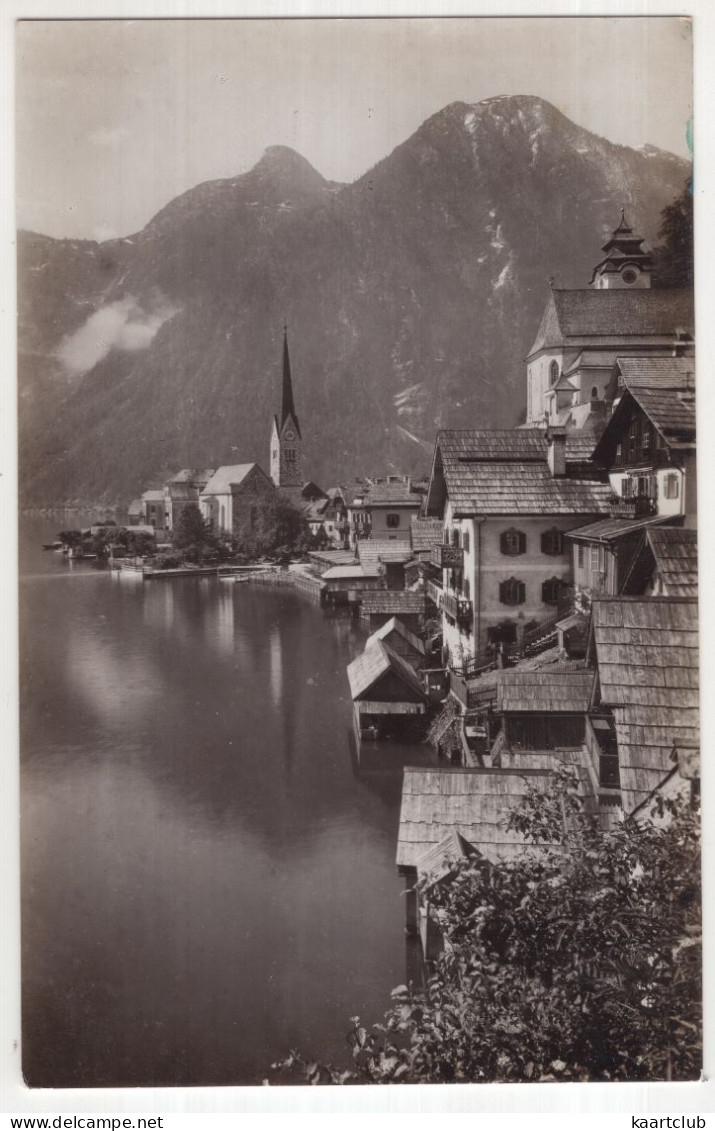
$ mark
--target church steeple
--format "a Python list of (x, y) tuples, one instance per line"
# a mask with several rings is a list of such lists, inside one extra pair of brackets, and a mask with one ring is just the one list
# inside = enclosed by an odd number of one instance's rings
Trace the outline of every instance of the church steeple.
[(653, 262), (652, 256), (642, 248), (643, 238), (636, 234), (625, 218), (624, 209), (621, 209), (620, 222), (602, 249), (606, 257), (594, 267), (590, 283), (597, 289), (641, 289), (650, 287)]
[(292, 378), (287, 337), (287, 327), (284, 325), (282, 388), (280, 416), (273, 416), (270, 444), (270, 474), (275, 486), (284, 491), (291, 496), (299, 492), (303, 485), (302, 470), (302, 439), (294, 402)]
[(287, 419), (291, 417), (294, 423), (296, 433), (300, 438), (300, 430), (297, 416), (295, 412), (287, 335), (287, 325), (284, 325), (283, 360), (282, 401), (280, 423), (280, 430), (284, 427)]

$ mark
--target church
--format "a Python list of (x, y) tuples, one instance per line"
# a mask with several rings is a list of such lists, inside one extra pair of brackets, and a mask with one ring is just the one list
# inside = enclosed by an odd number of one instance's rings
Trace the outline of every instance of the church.
[(602, 248), (603, 257), (593, 269), (587, 289), (551, 289), (539, 329), (527, 358), (527, 427), (542, 426), (546, 423), (591, 431), (600, 435), (608, 415), (605, 402), (616, 357), (691, 357), (694, 351), (694, 315), (692, 290), (685, 288), (652, 288), (653, 257), (643, 247), (643, 240), (629, 224), (622, 210), (619, 224)]
[(303, 488), (302, 438), (299, 422), (295, 408), (287, 336), (287, 327), (284, 327), (282, 389), (280, 416), (273, 416), (270, 440), (270, 478), (279, 491), (297, 505), (305, 502), (302, 492)]

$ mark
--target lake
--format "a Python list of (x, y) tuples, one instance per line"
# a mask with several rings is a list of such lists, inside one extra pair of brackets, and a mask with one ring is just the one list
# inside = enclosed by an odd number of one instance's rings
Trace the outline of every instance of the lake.
[(324, 610), (290, 589), (199, 578), (141, 582), (40, 550), (63, 525), (79, 525), (77, 518), (23, 520), (21, 531), (21, 702), (23, 1069), (31, 1086), (68, 1087), (261, 1083), (272, 1062), (296, 1046), (310, 1057), (350, 1064), (345, 1039), (351, 1016), (377, 1021), (389, 1003), (389, 991), (407, 977), (402, 886), (394, 865), (402, 764), (426, 761), (428, 747), (385, 749), (385, 773), (361, 772), (355, 757), (346, 666), (364, 645), (365, 633), (348, 617)]

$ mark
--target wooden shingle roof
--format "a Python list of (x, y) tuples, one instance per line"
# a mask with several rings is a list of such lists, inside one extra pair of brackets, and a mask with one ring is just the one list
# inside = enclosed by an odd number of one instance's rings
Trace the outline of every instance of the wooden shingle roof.
[(414, 516), (411, 519), (411, 544), (414, 552), (427, 552), (435, 545), (442, 543), (443, 539), (443, 524), (440, 518), (422, 518)]
[(388, 671), (392, 671), (408, 687), (422, 698), (426, 698), (420, 679), (409, 664), (382, 641), (378, 640), (366, 647), (363, 653), (350, 663), (347, 670), (351, 693), (353, 701), (363, 698), (370, 690)]
[(694, 439), (696, 427), (694, 362), (692, 358), (640, 358), (618, 358), (616, 365), (624, 381), (626, 389), (666, 440)]
[(388, 613), (393, 615), (424, 613), (426, 609), (426, 598), (424, 594), (407, 590), (377, 590), (365, 592), (361, 595), (363, 611), (372, 614)]
[(585, 669), (555, 672), (547, 670), (524, 671), (512, 669), (501, 671), (498, 676), (497, 701), (499, 709), (505, 712), (555, 713), (585, 713), (589, 706), (595, 675), (594, 671)]
[(379, 640), (385, 641), (393, 633), (397, 633), (405, 639), (419, 654), (424, 655), (425, 651), (425, 646), (423, 641), (406, 627), (398, 618), (394, 617), (387, 621), (370, 636), (366, 642), (366, 648)]
[(513, 858), (524, 851), (525, 843), (520, 834), (505, 827), (509, 813), (518, 807), (531, 788), (548, 790), (551, 776), (548, 770), (481, 770), (442, 768), (407, 768), (404, 772), (396, 862), (398, 867), (416, 867), (450, 835), (456, 832), (492, 863)]
[(656, 788), (673, 767), (670, 758), (673, 747), (680, 742), (693, 746), (699, 743), (699, 687), (697, 602), (683, 598), (594, 598), (592, 605), (592, 631), (596, 652), (602, 702), (613, 709), (617, 735), (623, 806), (629, 813)]
[[(607, 513), (611, 492), (608, 484), (597, 481), (597, 471), (553, 478), (548, 466), (548, 444), (542, 429), (524, 429), (477, 431), (440, 431), (436, 442), (435, 469), (439, 458), (448, 496), (455, 515), (582, 515)], [(567, 471), (570, 461), (583, 459), (585, 445), (581, 439), (570, 449), (571, 437), (566, 437)]]
[(421, 502), (421, 495), (413, 491), (410, 482), (395, 482), (391, 483), (369, 483), (365, 498), (365, 505), (369, 507), (378, 506), (398, 505), (403, 506), (409, 505), (419, 509)]
[(698, 597), (698, 565), (697, 532), (691, 529), (664, 527), (647, 531), (647, 538), (653, 553), (658, 571), (669, 596), (682, 597)]
[(389, 562), (398, 564), (406, 562), (412, 555), (409, 544), (405, 541), (392, 541), (381, 539), (360, 539), (357, 544), (357, 550), (361, 563)]

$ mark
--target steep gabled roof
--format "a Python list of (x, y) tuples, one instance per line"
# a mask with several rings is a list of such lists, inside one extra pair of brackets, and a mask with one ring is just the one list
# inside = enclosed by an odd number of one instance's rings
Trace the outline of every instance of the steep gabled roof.
[(202, 495), (225, 494), (231, 494), (231, 486), (241, 484), (252, 470), (259, 467), (255, 462), (237, 465), (226, 465), (218, 468), (209, 480), (201, 493)]
[(382, 641), (378, 640), (369, 645), (348, 667), (348, 677), (353, 701), (363, 698), (369, 698), (368, 692), (378, 683), (387, 672), (392, 672), (409, 688), (414, 696), (415, 692), (422, 699), (427, 699), (419, 677), (407, 662)]
[(688, 288), (648, 289), (587, 289), (574, 290), (551, 289), (539, 330), (529, 353), (528, 359), (542, 349), (593, 344), (595, 339), (608, 340), (626, 335), (638, 338), (674, 338), (678, 332), (694, 333), (694, 293)]
[(697, 532), (691, 529), (664, 527), (647, 531), (648, 541), (654, 556), (656, 567), (669, 596), (678, 597), (698, 597), (698, 559)]
[(632, 411), (633, 404), (639, 406), (668, 445), (694, 445), (696, 433), (695, 381), (692, 358), (627, 358), (619, 357), (614, 366), (615, 372), (623, 378), (622, 395), (593, 452), (593, 460), (608, 466), (612, 459), (615, 447)]
[(425, 655), (425, 646), (422, 640), (412, 632), (396, 617), (392, 617), (369, 637), (366, 643), (366, 648), (379, 640), (384, 641), (395, 632), (401, 636), (421, 655)]
[(658, 786), (672, 767), (671, 758), (672, 748), (682, 742), (690, 746), (699, 744), (699, 688), (697, 602), (691, 599), (675, 598), (634, 598), (615, 597), (594, 599), (592, 603), (592, 632), (598, 667), (600, 692), (603, 703), (612, 708), (616, 727), (623, 806), (629, 813)]

